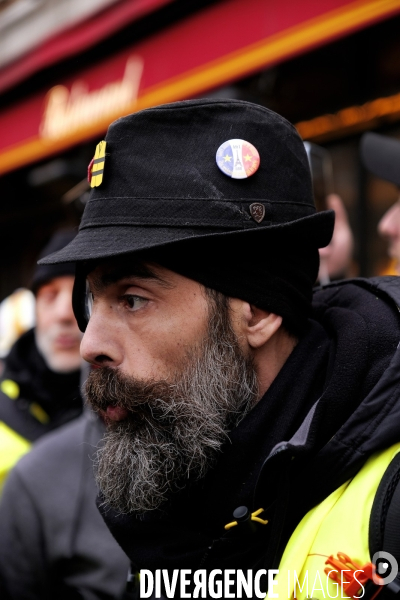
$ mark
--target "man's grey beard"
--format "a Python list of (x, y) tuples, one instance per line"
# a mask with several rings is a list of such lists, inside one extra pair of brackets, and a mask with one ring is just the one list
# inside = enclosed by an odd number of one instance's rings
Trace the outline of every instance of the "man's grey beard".
[(187, 360), (186, 364), (167, 381), (140, 381), (124, 376), (116, 369), (107, 367), (92, 371), (86, 385), (87, 400), (97, 410), (105, 410), (108, 405), (119, 405), (129, 410), (129, 417), (122, 421), (110, 423), (96, 460), (96, 479), (105, 503), (123, 513), (136, 512), (140, 514), (159, 508), (172, 493), (185, 486), (188, 479), (202, 479), (215, 461), (223, 443), (228, 440), (229, 431), (239, 423), (256, 402), (258, 387), (257, 377), (252, 361), (243, 355), (230, 323), (228, 299), (220, 294), (207, 290), (210, 317), (207, 337)]

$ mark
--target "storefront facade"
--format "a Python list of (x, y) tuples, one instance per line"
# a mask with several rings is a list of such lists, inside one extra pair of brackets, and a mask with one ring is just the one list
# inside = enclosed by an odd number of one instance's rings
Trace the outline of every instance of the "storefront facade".
[[(174, 2), (152, 0), (138, 12), (138, 2), (117, 2), (96, 17), (49, 40), (12, 65), (0, 70), (0, 91), (5, 99), (0, 108), (0, 187), (3, 181), (7, 198), (15, 188), (17, 194), (23, 195), (36, 186), (33, 196), (39, 197), (46, 182), (46, 166), (50, 164), (48, 180), (54, 179), (57, 159), (69, 164), (75, 160), (75, 174), (67, 183), (79, 183), (84, 175), (75, 159), (80, 158), (83, 165), (96, 141), (102, 138), (110, 122), (122, 115), (158, 104), (205, 95), (229, 95), (257, 101), (277, 110), (295, 122), (303, 137), (331, 147), (333, 154), (340, 154), (340, 146), (352, 144), (352, 139), (365, 129), (389, 122), (394, 124), (400, 116), (400, 90), (383, 98), (364, 95), (365, 101), (355, 105), (332, 104), (332, 113), (306, 103), (297, 115), (285, 109), (285, 103), (261, 90), (285, 65), (296, 64), (300, 57), (317, 56), (321, 51), (370, 29), (397, 20), (400, 13), (400, 0), (366, 0), (362, 1), (334, 0), (305, 0), (301, 4), (292, 0), (254, 0), (250, 3), (234, 0), (213, 2), (202, 8), (200, 2), (188, 15), (181, 18), (170, 16), (166, 28), (159, 24), (149, 35), (136, 35), (132, 43), (118, 43), (119, 31), (126, 31), (119, 37), (129, 40), (129, 23), (135, 23), (137, 32), (146, 7), (146, 24), (163, 11), (169, 16)], [(37, 247), (53, 226), (51, 220), (73, 222), (77, 214), (64, 215), (64, 208), (51, 217), (38, 199), (38, 212), (30, 205), (28, 212), (37, 222), (37, 233), (26, 236), (27, 249)], [(7, 228), (11, 237), (13, 227), (26, 231), (28, 224), (23, 214), (26, 203), (21, 200), (19, 210), (5, 210), (0, 227)], [(9, 278), (9, 269), (5, 265), (3, 295), (15, 284), (17, 277)], [(18, 272), (23, 260), (23, 247), (14, 265)], [(358, 199), (349, 201), (357, 215), (360, 208)], [(28, 273), (28, 268), (19, 271), (22, 284)], [(24, 189), (18, 190), (17, 181), (25, 177)], [(27, 95), (25, 82), (30, 80), (34, 83)], [(43, 83), (40, 72), (50, 73), (50, 77)], [(305, 86), (301, 93), (306, 97), (313, 92)], [(49, 196), (44, 205), (52, 204)], [(18, 97), (18, 88), (25, 92)], [(62, 185), (58, 191), (65, 196)]]

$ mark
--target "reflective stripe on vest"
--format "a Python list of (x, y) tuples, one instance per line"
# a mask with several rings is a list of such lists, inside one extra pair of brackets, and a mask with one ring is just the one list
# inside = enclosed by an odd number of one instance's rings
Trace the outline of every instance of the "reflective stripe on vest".
[(4, 422), (0, 422), (0, 491), (1, 491), (4, 481), (8, 472), (23, 455), (28, 452), (31, 446), (31, 443), (7, 426)]
[[(369, 549), (369, 522), (374, 498), (381, 480), (387, 468), (394, 457), (400, 450), (400, 443), (373, 455), (372, 455), (355, 477), (344, 484), (308, 513), (304, 517), (292, 535), (286, 547), (279, 566), (279, 572), (275, 579), (276, 583), (266, 598), (278, 597), (282, 599), (294, 598), (294, 588), (296, 584), (296, 598), (304, 600), (308, 597), (320, 600), (324, 598), (342, 598), (342, 589), (324, 573), (325, 562), (329, 556), (342, 552), (363, 565), (371, 561)], [(346, 581), (346, 573), (343, 573), (343, 580)]]

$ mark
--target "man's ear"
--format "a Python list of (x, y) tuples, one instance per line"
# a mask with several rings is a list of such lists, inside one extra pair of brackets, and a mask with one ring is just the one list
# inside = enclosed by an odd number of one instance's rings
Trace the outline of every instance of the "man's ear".
[(241, 337), (246, 339), (249, 346), (255, 349), (261, 347), (270, 340), (280, 327), (282, 323), (282, 317), (270, 312), (266, 311), (248, 303), (243, 301), (234, 299), (231, 305), (231, 308), (238, 318), (236, 322), (240, 329)]

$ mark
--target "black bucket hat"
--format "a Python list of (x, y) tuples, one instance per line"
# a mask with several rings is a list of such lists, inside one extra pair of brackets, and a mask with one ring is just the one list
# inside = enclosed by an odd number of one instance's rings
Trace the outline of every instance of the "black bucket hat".
[(379, 178), (389, 181), (400, 187), (400, 141), (386, 136), (370, 132), (363, 134), (361, 141), (361, 154), (363, 162), (366, 168)]
[[(249, 248), (254, 237), (267, 239), (273, 232), (298, 239), (303, 244), (316, 248), (326, 246), (331, 238), (334, 220), (333, 211), (316, 212), (308, 162), (302, 141), (294, 127), (282, 117), (266, 108), (242, 101), (201, 99), (174, 103), (144, 110), (119, 119), (110, 126), (106, 138), (103, 179), (99, 187), (94, 188), (85, 209), (77, 236), (67, 247), (41, 260), (40, 264), (89, 261), (174, 245), (195, 238), (197, 243), (203, 238), (205, 242), (211, 238), (242, 240)], [(259, 168), (251, 176), (241, 179), (233, 179), (220, 169), (215, 156), (222, 144), (233, 139), (244, 140), (256, 148), (260, 158)]]

